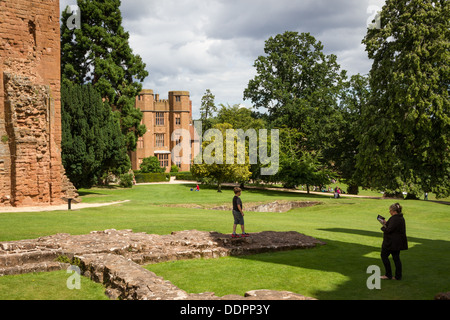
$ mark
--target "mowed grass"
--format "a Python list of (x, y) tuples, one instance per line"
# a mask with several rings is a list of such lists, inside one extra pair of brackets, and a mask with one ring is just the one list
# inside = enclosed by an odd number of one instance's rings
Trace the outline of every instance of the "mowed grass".
[(71, 290), (67, 288), (67, 281), (71, 275), (63, 271), (46, 273), (35, 273), (16, 276), (10, 276), (0, 277), (0, 300), (57, 300), (61, 301), (70, 300), (109, 300), (105, 294), (105, 289), (102, 285), (95, 283), (84, 277), (81, 277), (81, 290)]
[[(404, 280), (382, 282), (382, 290), (369, 290), (365, 284), (368, 278), (367, 267), (377, 265), (383, 270), (379, 255), (382, 239), (381, 227), (375, 218), (379, 214), (389, 217), (388, 208), (394, 201), (386, 200), (351, 198), (333, 199), (332, 195), (310, 195), (275, 191), (245, 190), (241, 197), (244, 203), (257, 202), (270, 202), (278, 200), (313, 201), (322, 202), (318, 206), (293, 210), (287, 213), (246, 213), (246, 231), (250, 233), (265, 231), (296, 231), (324, 241), (327, 245), (309, 250), (299, 250), (242, 257), (230, 257), (212, 260), (179, 261), (147, 266), (152, 271), (191, 293), (214, 292), (219, 296), (230, 294), (243, 294), (247, 291), (259, 289), (287, 290), (319, 299), (332, 300), (348, 299), (355, 300), (366, 299), (431, 300), (439, 292), (450, 291), (450, 207), (444, 204), (422, 201), (401, 201), (405, 213), (410, 249), (400, 255), (404, 266)], [(190, 192), (191, 185), (150, 185), (136, 187), (132, 189), (106, 188), (81, 191), (84, 202), (107, 202), (130, 199), (129, 203), (114, 206), (73, 211), (30, 213), (0, 213), (0, 241), (30, 239), (58, 233), (85, 234), (95, 230), (116, 229), (131, 229), (135, 232), (145, 232), (153, 234), (168, 234), (173, 231), (186, 230), (216, 231), (224, 233), (231, 233), (233, 220), (230, 212), (192, 208), (193, 204), (208, 207), (231, 202), (233, 195), (231, 188), (224, 188), (223, 193), (217, 193), (215, 189), (202, 188), (200, 192)], [(43, 289), (36, 293), (39, 299), (57, 300), (60, 295), (44, 289), (53, 287), (52, 281), (65, 282), (68, 276), (64, 273), (49, 273), (0, 278), (0, 299), (31, 299), (29, 293), (32, 289), (23, 283), (33, 283), (33, 277), (39, 277), (39, 284)], [(62, 299), (72, 299), (71, 294), (80, 294), (87, 299), (99, 299), (96, 292), (102, 288), (90, 289), (86, 284), (79, 292), (65, 290)], [(8, 294), (15, 287), (16, 295)]]

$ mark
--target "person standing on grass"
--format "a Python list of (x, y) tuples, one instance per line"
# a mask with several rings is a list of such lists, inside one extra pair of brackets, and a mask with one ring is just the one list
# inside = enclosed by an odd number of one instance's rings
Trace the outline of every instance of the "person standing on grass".
[(240, 188), (236, 187), (234, 190), (235, 195), (233, 199), (233, 215), (234, 219), (233, 232), (232, 237), (235, 238), (239, 238), (240, 236), (236, 234), (236, 231), (237, 225), (241, 225), (242, 235), (242, 237), (246, 237), (250, 236), (245, 232), (244, 220), (244, 216), (242, 202), (240, 198), (242, 191)]
[(386, 280), (391, 280), (393, 276), (389, 256), (392, 255), (396, 270), (394, 280), (402, 280), (402, 264), (400, 258), (400, 252), (408, 249), (408, 243), (406, 233), (406, 225), (401, 206), (398, 202), (390, 206), (389, 210), (392, 217), (388, 221), (384, 221), (382, 229), (381, 229), (384, 233), (381, 256), (385, 269), (386, 273), (381, 279)]

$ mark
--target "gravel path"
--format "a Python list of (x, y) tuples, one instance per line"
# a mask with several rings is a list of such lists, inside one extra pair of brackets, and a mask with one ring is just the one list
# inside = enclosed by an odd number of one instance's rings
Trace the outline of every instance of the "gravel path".
[[(68, 207), (67, 203), (62, 205), (48, 206), (43, 206), (21, 207), (0, 207), (0, 213), (17, 212), (38, 212), (61, 211), (68, 211)], [(71, 207), (72, 210), (76, 210), (88, 208), (93, 208), (109, 206), (114, 205), (121, 204), (129, 202), (129, 200), (124, 201), (120, 201), (107, 203), (72, 203)]]

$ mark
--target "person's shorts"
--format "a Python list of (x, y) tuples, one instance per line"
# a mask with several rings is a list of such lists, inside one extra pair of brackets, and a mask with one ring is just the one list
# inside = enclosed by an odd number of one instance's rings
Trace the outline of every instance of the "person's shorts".
[(240, 212), (238, 211), (233, 210), (234, 222), (235, 225), (244, 225), (244, 218)]

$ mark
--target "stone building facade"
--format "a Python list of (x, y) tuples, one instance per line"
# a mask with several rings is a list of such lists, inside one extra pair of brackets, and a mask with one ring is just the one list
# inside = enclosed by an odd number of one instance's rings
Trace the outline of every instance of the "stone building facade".
[(60, 65), (60, 18), (59, 0), (0, 0), (0, 205), (11, 205), (16, 206), (61, 204), (69, 189), (74, 192), (73, 187), (66, 177), (61, 159), (61, 136)]
[[(143, 113), (143, 123), (147, 128), (147, 132), (138, 142), (136, 152), (131, 153), (132, 170), (139, 170), (141, 164), (144, 158), (155, 156), (159, 159), (161, 167), (166, 167), (166, 172), (170, 172), (171, 165), (177, 165), (180, 171), (190, 171), (190, 164), (180, 158), (176, 159), (172, 159), (172, 151), (174, 147), (182, 141), (183, 137), (176, 137), (172, 140), (174, 131), (181, 128), (193, 136), (192, 115), (192, 102), (190, 99), (190, 93), (186, 91), (173, 91), (169, 92), (168, 99), (162, 100), (159, 98), (159, 94), (154, 94), (153, 90), (143, 90), (136, 99), (136, 108), (139, 108)], [(182, 152), (189, 152), (183, 149), (179, 156), (183, 156)], [(192, 145), (192, 141), (189, 141), (189, 145)], [(188, 159), (192, 159), (191, 154)]]

